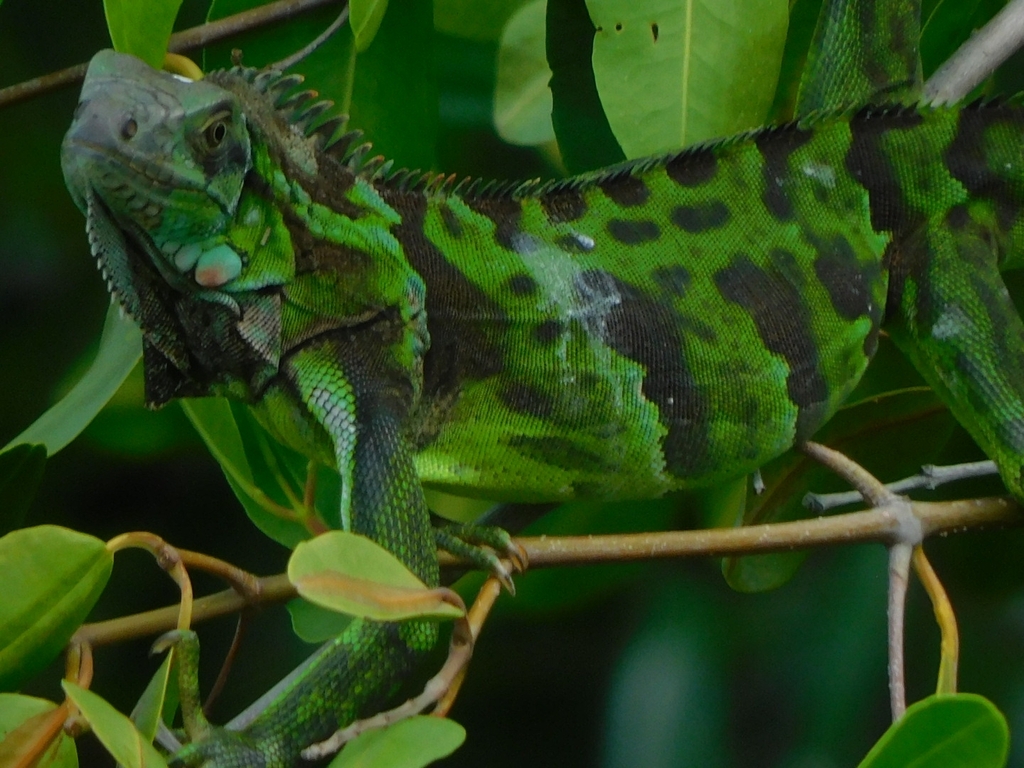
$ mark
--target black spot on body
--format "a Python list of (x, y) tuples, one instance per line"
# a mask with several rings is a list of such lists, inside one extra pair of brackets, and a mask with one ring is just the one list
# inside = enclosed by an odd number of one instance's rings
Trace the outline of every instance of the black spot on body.
[(995, 125), (1007, 119), (1005, 111), (997, 107), (972, 106), (961, 109), (959, 114), (956, 136), (947, 149), (944, 158), (951, 174), (975, 197), (991, 200), (995, 206), (999, 227), (1006, 232), (1012, 227), (1020, 208), (1020, 197), (1009, 182), (992, 168), (986, 155), (986, 132)]
[(880, 309), (872, 302), (872, 290), (876, 281), (880, 279), (880, 269), (876, 262), (861, 263), (848, 240), (840, 234), (830, 240), (816, 239), (812, 241), (819, 254), (814, 262), (815, 273), (828, 293), (834, 309), (839, 316), (850, 321), (866, 315), (870, 316), (874, 326), (881, 322)]
[(664, 293), (677, 298), (683, 297), (691, 282), (691, 277), (687, 269), (681, 265), (672, 265), (655, 268), (651, 273), (651, 278), (660, 289)]
[(946, 217), (946, 223), (955, 231), (960, 231), (966, 229), (972, 222), (969, 212), (965, 204), (959, 204), (950, 208)]
[(595, 296), (614, 294), (619, 299), (602, 314), (602, 338), (615, 352), (640, 364), (645, 372), (641, 387), (642, 396), (657, 406), (660, 421), (668, 431), (662, 444), (668, 470), (678, 477), (693, 477), (708, 469), (708, 433), (711, 416), (709, 403), (699, 389), (694, 376), (687, 364), (681, 331), (682, 319), (671, 305), (653, 298), (650, 294), (603, 271), (593, 270), (579, 274), (579, 283), (587, 288), (583, 300)]
[(521, 231), (520, 224), (522, 213), (522, 208), (519, 202), (511, 197), (499, 196), (486, 196), (466, 199), (466, 203), (476, 212), (486, 216), (494, 222), (495, 226), (494, 236), (497, 243), (507, 250), (516, 251), (516, 240)]
[(599, 182), (599, 186), (605, 195), (616, 204), (623, 207), (632, 207), (644, 204), (650, 198), (650, 191), (643, 180), (627, 172), (615, 174)]
[(764, 165), (762, 170), (765, 187), (762, 199), (769, 213), (781, 220), (791, 220), (794, 216), (793, 204), (785, 187), (790, 178), (788, 161), (792, 153), (810, 141), (813, 135), (813, 131), (800, 128), (794, 124), (783, 128), (763, 130), (755, 136), (755, 143), (764, 158)]
[(554, 224), (572, 222), (582, 217), (588, 211), (588, 206), (581, 192), (575, 189), (565, 187), (561, 187), (541, 195), (539, 199), (541, 205), (550, 222)]
[(709, 147), (692, 150), (685, 150), (674, 157), (666, 163), (665, 170), (670, 179), (681, 186), (689, 188), (696, 187), (706, 183), (713, 179), (717, 171), (717, 159), (713, 151)]
[(518, 296), (528, 296), (537, 293), (538, 286), (533, 277), (524, 273), (511, 276), (508, 281), (509, 290), (514, 294)]
[(697, 234), (722, 227), (730, 221), (730, 212), (726, 205), (718, 200), (691, 206), (681, 205), (674, 208), (670, 215), (671, 221), (686, 232), (693, 234)]
[[(614, 471), (615, 467), (609, 467), (606, 458), (585, 449), (568, 439), (549, 436), (539, 437), (520, 435), (513, 435), (508, 438), (508, 445), (516, 448), (527, 457), (541, 464), (558, 468), (571, 472), (597, 473)], [(577, 494), (581, 489), (577, 487)]]
[[(385, 202), (401, 214), (402, 222), (391, 230), (401, 245), (410, 264), (430, 288), (427, 293), (425, 308), (431, 345), (424, 358), (422, 398), (424, 408), (436, 407), (440, 411), (432, 417), (435, 424), (443, 423), (445, 409), (453, 406), (465, 381), (490, 378), (504, 370), (503, 344), (509, 320), (501, 307), (484, 291), (469, 280), (424, 234), (423, 226), (428, 202), (421, 192), (381, 188)], [(416, 436), (418, 446), (428, 442), (434, 434)]]
[(750, 316), (765, 347), (774, 354), (782, 357), (788, 363), (787, 393), (798, 410), (796, 441), (807, 439), (819, 425), (828, 394), (827, 384), (820, 369), (817, 346), (813, 337), (807, 307), (801, 292), (780, 274), (762, 270), (745, 254), (737, 254), (729, 265), (714, 275), (715, 284), (725, 299), (743, 308)]
[(868, 191), (871, 223), (874, 230), (898, 233), (908, 232), (916, 228), (921, 214), (909, 211), (888, 152), (881, 147), (882, 137), (888, 132), (912, 129), (921, 124), (923, 117), (911, 108), (883, 114), (866, 107), (850, 120), (851, 142), (845, 160), (847, 171)]
[(543, 346), (551, 346), (559, 339), (563, 332), (564, 327), (560, 321), (548, 319), (543, 321), (534, 328), (533, 336), (537, 343)]
[(510, 410), (543, 419), (550, 419), (554, 412), (555, 404), (549, 394), (528, 383), (520, 381), (511, 381), (504, 384), (498, 391), (498, 397)]
[(443, 225), (450, 236), (455, 239), (461, 238), (463, 234), (463, 227), (461, 222), (455, 213), (446, 202), (439, 205), (439, 210)]
[(607, 223), (607, 229), (609, 233), (616, 241), (629, 245), (636, 245), (655, 240), (660, 236), (660, 229), (655, 222), (647, 220), (635, 220), (613, 219)]

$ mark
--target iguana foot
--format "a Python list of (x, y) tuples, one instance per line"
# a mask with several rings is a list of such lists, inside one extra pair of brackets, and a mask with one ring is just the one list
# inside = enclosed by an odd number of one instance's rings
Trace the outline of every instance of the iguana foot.
[(524, 571), (529, 563), (526, 553), (505, 530), (491, 526), (481, 526), (470, 524), (454, 524), (434, 529), (435, 540), (438, 547), (454, 556), (467, 560), (475, 567), (493, 574), (511, 595), (516, 593), (512, 578), (512, 573), (501, 558), (505, 557), (511, 562), (514, 570), (518, 572)]

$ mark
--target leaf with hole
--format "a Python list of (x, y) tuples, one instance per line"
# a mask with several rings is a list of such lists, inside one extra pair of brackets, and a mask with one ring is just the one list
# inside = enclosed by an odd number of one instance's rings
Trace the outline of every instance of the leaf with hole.
[(772, 103), (787, 33), (788, 2), (780, 0), (586, 0), (595, 29), (593, 67), (596, 85), (611, 128), (629, 159), (672, 150), (717, 137), (727, 136), (762, 124)]

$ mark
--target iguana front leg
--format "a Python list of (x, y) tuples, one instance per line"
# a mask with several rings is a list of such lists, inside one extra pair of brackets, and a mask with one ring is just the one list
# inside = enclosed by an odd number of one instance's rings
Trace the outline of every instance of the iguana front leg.
[[(283, 362), (279, 393), (300, 401), (311, 422), (332, 445), (344, 486), (338, 520), (344, 529), (365, 535), (395, 554), (425, 583), (433, 587), (439, 582), (434, 536), (424, 498), (402, 431), (402, 385), (387, 375), (389, 350), (383, 347), (366, 353), (366, 345), (347, 333), (338, 333), (302, 348)], [(329, 736), (340, 727), (379, 710), (438, 637), (436, 623), (423, 621), (388, 623), (354, 620), (343, 634), (325, 644), (285, 691), (240, 733), (215, 728), (206, 739), (183, 748), (175, 757), (175, 765), (209, 768), (284, 768), (296, 764), (302, 749)], [(261, 413), (282, 431), (294, 412)], [(279, 406), (284, 400), (275, 395), (266, 399), (270, 407)]]

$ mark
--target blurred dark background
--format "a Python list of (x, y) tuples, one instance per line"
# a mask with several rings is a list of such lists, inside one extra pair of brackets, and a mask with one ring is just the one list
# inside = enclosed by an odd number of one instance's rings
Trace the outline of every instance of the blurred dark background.
[[(531, 573), (518, 578), (519, 597), (503, 599), (481, 638), (465, 689), (451, 716), (468, 727), (468, 740), (445, 765), (663, 766), (821, 768), (856, 765), (889, 721), (885, 647), (886, 552), (879, 546), (855, 546), (814, 552), (789, 584), (768, 594), (740, 595), (725, 585), (718, 560), (597, 567)], [(15, 435), (61, 396), (92, 360), (108, 300), (89, 254), (81, 216), (64, 190), (58, 149), (76, 101), (76, 89), (68, 89), (0, 110), (0, 403), (0, 445)], [(282, 571), (288, 552), (256, 531), (177, 405), (155, 413), (144, 411), (138, 371), (83, 436), (51, 460), (26, 524), (57, 523), (105, 538), (130, 530), (151, 530), (178, 546), (205, 551), (262, 575)], [(1024, 733), (1024, 578), (1020, 564), (1024, 532), (992, 531), (930, 541), (927, 548), (957, 611), (962, 636), (961, 687), (991, 698), (1006, 713), (1013, 733)], [(433, 40), (439, 97), (437, 168), (496, 177), (550, 176), (558, 172), (541, 153), (503, 144), (490, 127), (495, 40), (439, 35)], [(0, 9), (0, 88), (82, 61), (109, 44), (100, 2), (5, 0)], [(275, 607), (255, 618), (215, 717), (225, 721), (276, 681), (311, 650), (292, 635), (284, 607)], [(579, 531), (680, 527), (699, 523), (689, 498), (639, 504), (575, 506), (557, 511), (535, 530)], [(119, 553), (112, 581), (91, 619), (102, 619), (172, 603), (177, 591), (146, 554)], [(148, 641), (99, 649), (93, 687), (123, 711), (129, 711), (158, 662), (147, 656)], [(939, 640), (927, 599), (915, 584), (909, 598), (907, 650), (910, 701), (933, 691)], [(202, 627), (205, 684), (209, 687), (233, 631), (233, 619)], [(58, 699), (61, 666), (56, 664), (25, 691)], [(178, 29), (200, 23), (208, 10), (205, 1), (185, 0)], [(100, 749), (82, 739), (82, 766), (114, 764)], [(942, 457), (951, 460), (975, 456), (970, 442), (958, 434)], [(998, 482), (958, 486), (956, 495), (1000, 493)], [(1024, 765), (1024, 748), (1016, 738), (1011, 765)], [(197, 578), (199, 592), (222, 588), (217, 583)]]

